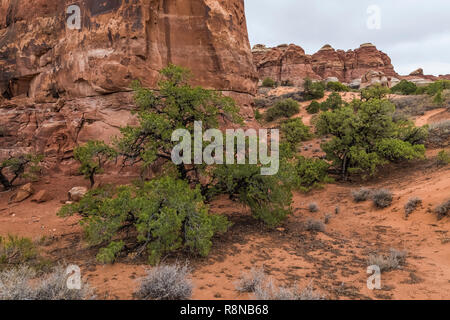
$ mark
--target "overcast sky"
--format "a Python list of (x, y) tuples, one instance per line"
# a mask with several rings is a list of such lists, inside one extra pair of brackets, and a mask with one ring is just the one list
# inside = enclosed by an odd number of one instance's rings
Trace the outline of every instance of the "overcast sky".
[(294, 43), (304, 48), (307, 53), (313, 54), (325, 44), (330, 44), (336, 49), (353, 49), (366, 42), (371, 42), (390, 56), (397, 72), (401, 74), (408, 74), (421, 66), (426, 74), (450, 74), (450, 0), (245, 0), (250, 41), (252, 46), (259, 43), (271, 46), (287, 43)]

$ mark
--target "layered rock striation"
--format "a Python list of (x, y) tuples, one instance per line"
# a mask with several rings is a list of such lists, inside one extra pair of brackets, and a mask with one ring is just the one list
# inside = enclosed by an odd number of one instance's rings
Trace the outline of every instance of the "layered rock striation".
[(73, 2), (68, 0), (53, 1), (47, 0), (2, 0), (0, 4), (0, 114), (0, 154), (23, 148), (62, 159), (70, 156), (74, 145), (92, 138), (107, 139), (118, 132), (118, 127), (134, 121), (129, 111), (132, 107), (130, 84), (133, 79), (140, 79), (146, 86), (154, 88), (159, 80), (159, 70), (171, 63), (192, 69), (193, 75), (193, 84), (222, 91), (239, 98), (243, 103), (256, 92), (257, 76), (248, 38), (243, 0), (220, 1), (216, 0), (81, 0), (75, 3), (77, 7), (69, 9)]
[(325, 45), (316, 53), (311, 56), (306, 54), (302, 48), (294, 45), (286, 45), (273, 48), (267, 48), (262, 45), (258, 45), (253, 48), (253, 53), (256, 67), (261, 79), (265, 77), (271, 77), (277, 81), (290, 80), (297, 83), (304, 78), (319, 79), (335, 78), (342, 82), (349, 83), (356, 79), (361, 79), (368, 71), (377, 71), (382, 73), (388, 77), (399, 77), (395, 71), (390, 58), (384, 53), (378, 50), (374, 45), (368, 43), (361, 45), (359, 49), (346, 51), (340, 50), (336, 50), (329, 45)]

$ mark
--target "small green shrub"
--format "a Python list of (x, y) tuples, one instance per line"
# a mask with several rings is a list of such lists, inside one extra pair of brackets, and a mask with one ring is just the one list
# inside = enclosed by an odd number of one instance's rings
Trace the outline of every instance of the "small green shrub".
[(425, 93), (426, 93), (431, 96), (435, 96), (440, 92), (442, 93), (444, 90), (449, 89), (450, 89), (450, 80), (439, 80), (432, 83), (425, 87), (424, 88)]
[(308, 192), (314, 188), (319, 188), (323, 186), (323, 184), (332, 182), (333, 181), (328, 175), (329, 164), (325, 161), (320, 159), (314, 159), (302, 157), (299, 157), (296, 164), (295, 169), (294, 184), (296, 188), (303, 192)]
[(397, 161), (417, 159), (423, 159), (425, 152), (424, 145), (418, 144), (423, 137), (423, 131), (413, 125), (405, 125), (405, 123), (397, 123), (393, 121), (393, 116), (396, 106), (387, 100), (370, 99), (369, 101), (344, 106), (340, 108), (320, 114), (315, 124), (318, 136), (332, 135), (332, 138), (321, 145), (327, 159), (331, 161), (334, 168), (341, 172), (343, 179), (347, 178), (348, 174), (361, 174), (363, 178), (375, 174), (378, 167), (392, 161)]
[(275, 88), (277, 86), (277, 82), (271, 78), (267, 77), (269, 78), (265, 78), (262, 83), (262, 86), (265, 87)]
[(90, 140), (85, 145), (76, 147), (74, 150), (74, 157), (81, 165), (79, 169), (80, 173), (84, 175), (86, 179), (90, 179), (91, 187), (93, 187), (95, 183), (95, 175), (103, 173), (103, 168), (107, 161), (109, 161), (117, 157), (117, 152), (112, 148), (107, 145), (102, 141), (94, 141)]
[(294, 151), (301, 141), (306, 141), (312, 138), (312, 135), (309, 127), (304, 124), (301, 118), (296, 118), (294, 119), (289, 119), (285, 121), (281, 124), (281, 132), (285, 140), (292, 146)]
[(0, 236), (0, 270), (2, 265), (8, 265), (6, 266), (16, 265), (27, 264), (35, 260), (38, 256), (38, 252), (34, 244), (31, 239), (8, 235), (8, 237), (4, 238)]
[(442, 95), (442, 90), (441, 90), (437, 92), (433, 99), (433, 103), (436, 105), (441, 106), (444, 104), (444, 99)]
[(313, 82), (310, 78), (309, 80), (308, 78), (304, 80), (304, 98), (306, 101), (310, 100), (319, 99), (323, 98), (325, 93), (325, 87), (323, 83), (319, 82)]
[(11, 156), (7, 159), (3, 160), (0, 160), (0, 182), (7, 191), (12, 188), (15, 181), (19, 178), (28, 178), (34, 180), (36, 179), (41, 170), (40, 165), (44, 157), (38, 155), (28, 154), (23, 154), (16, 156)]
[(280, 163), (280, 171), (275, 175), (261, 175), (261, 166), (248, 164), (242, 165), (224, 165), (218, 166), (214, 172), (214, 177), (215, 185), (211, 188), (211, 192), (210, 196), (221, 194), (225, 194), (229, 195), (231, 199), (236, 200), (248, 206), (255, 218), (263, 221), (270, 227), (274, 227), (280, 224), (291, 212), (291, 204), (292, 200), (291, 183), (289, 175), (283, 167), (283, 163)]
[(390, 89), (389, 88), (378, 85), (374, 86), (372, 86), (361, 90), (361, 100), (368, 101), (374, 99), (379, 99), (379, 100), (383, 99), (390, 93)]
[(268, 109), (266, 113), (266, 121), (272, 121), (276, 120), (280, 118), (286, 117), (288, 118), (296, 114), (300, 111), (298, 103), (294, 100), (290, 98), (282, 100), (281, 100), (277, 102), (274, 106)]
[(181, 249), (189, 249), (192, 253), (205, 256), (209, 253), (214, 235), (226, 231), (230, 224), (224, 216), (210, 214), (199, 187), (191, 189), (188, 182), (170, 177), (165, 177), (151, 181), (130, 186), (108, 187), (92, 190), (78, 203), (63, 206), (57, 215), (64, 217), (79, 214), (82, 218), (80, 223), (84, 230), (86, 239), (90, 245), (103, 245), (97, 257), (103, 262), (112, 262), (122, 250), (124, 244), (118, 241), (117, 236), (120, 230), (128, 230), (137, 233), (136, 243), (147, 250), (150, 264), (158, 263), (161, 257), (166, 254)]
[(327, 99), (326, 101), (322, 103), (320, 109), (323, 111), (334, 110), (339, 108), (343, 106), (345, 103), (342, 99), (339, 93), (335, 92), (333, 92)]
[(311, 102), (309, 106), (307, 106), (306, 111), (310, 114), (315, 114), (319, 112), (320, 110), (321, 104), (315, 100)]
[(417, 86), (415, 83), (405, 80), (401, 80), (398, 84), (391, 88), (391, 92), (393, 93), (405, 95), (410, 95), (415, 94), (417, 90)]
[(450, 153), (444, 150), (442, 150), (438, 153), (437, 160), (438, 165), (443, 166), (450, 164)]
[(254, 116), (257, 121), (259, 121), (263, 119), (263, 116), (257, 108), (254, 112)]
[(338, 92), (349, 92), (350, 90), (351, 89), (347, 86), (339, 82), (332, 82), (332, 81), (327, 83), (326, 88), (328, 90)]

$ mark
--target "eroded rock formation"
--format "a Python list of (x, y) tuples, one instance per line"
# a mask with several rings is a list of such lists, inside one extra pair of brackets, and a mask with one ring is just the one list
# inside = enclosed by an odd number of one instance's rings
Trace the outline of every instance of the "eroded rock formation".
[(313, 70), (312, 65), (312, 56), (305, 54), (305, 51), (300, 47), (292, 44), (290, 45), (283, 45), (273, 48), (268, 48), (262, 45), (255, 46), (252, 51), (255, 64), (259, 73), (260, 80), (269, 77), (279, 82), (290, 81), (297, 85), (301, 84), (306, 77), (313, 79), (321, 79)]
[(307, 77), (314, 79), (326, 79), (332, 77), (339, 79), (342, 82), (349, 83), (356, 79), (360, 79), (370, 71), (382, 72), (385, 77), (399, 77), (395, 71), (390, 58), (384, 53), (378, 50), (374, 45), (368, 43), (361, 45), (359, 49), (346, 51), (333, 49), (330, 45), (325, 45), (316, 53), (311, 56), (307, 55), (302, 48), (294, 45), (285, 46), (281, 46), (274, 48), (266, 48), (261, 45), (255, 46), (253, 50), (255, 62), (260, 78), (271, 77), (277, 81), (288, 80), (299, 82), (298, 80)]
[(132, 121), (130, 111), (132, 104), (129, 86), (132, 79), (140, 79), (147, 86), (154, 88), (159, 78), (158, 71), (170, 63), (190, 68), (194, 74), (195, 84), (223, 91), (238, 97), (247, 97), (255, 92), (257, 78), (248, 39), (243, 0), (169, 0), (82, 0), (77, 2), (80, 9), (81, 29), (69, 29), (67, 20), (74, 21), (76, 12), (67, 10), (74, 1), (64, 0), (55, 1), (45, 0), (2, 0), (0, 6), (0, 146), (4, 153), (11, 149), (30, 148), (37, 152), (62, 158), (69, 156), (75, 144), (90, 138), (107, 139), (117, 132), (118, 127)]

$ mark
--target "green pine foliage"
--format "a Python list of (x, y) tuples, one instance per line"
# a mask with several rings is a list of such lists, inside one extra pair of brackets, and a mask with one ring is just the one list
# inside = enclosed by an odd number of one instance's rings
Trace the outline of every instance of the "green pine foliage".
[(314, 159), (302, 157), (299, 157), (296, 162), (295, 166), (295, 170), (294, 185), (297, 189), (303, 192), (308, 192), (313, 189), (322, 187), (324, 183), (329, 183), (333, 181), (328, 175), (328, 171), (330, 166), (326, 161), (319, 159)]
[(104, 166), (106, 162), (111, 160), (117, 157), (117, 152), (112, 148), (107, 145), (102, 141), (94, 141), (90, 140), (85, 145), (74, 148), (74, 157), (80, 164), (79, 172), (83, 174), (85, 178), (90, 180), (91, 188), (95, 183), (95, 175), (103, 173)]
[(312, 134), (309, 127), (304, 124), (301, 118), (296, 118), (294, 119), (289, 119), (284, 121), (281, 125), (281, 132), (284, 140), (290, 144), (293, 150), (296, 150), (297, 146), (303, 141), (306, 141), (312, 138)]
[(290, 98), (282, 100), (281, 100), (277, 102), (274, 106), (268, 109), (265, 115), (266, 121), (270, 122), (281, 118), (288, 118), (298, 113), (300, 110), (298, 103), (294, 100)]
[(311, 79), (307, 78), (304, 81), (304, 98), (306, 101), (311, 100), (320, 99), (324, 97), (325, 91), (325, 86), (323, 83), (319, 82), (313, 82)]
[(415, 94), (417, 90), (417, 86), (415, 83), (405, 80), (401, 80), (398, 84), (391, 88), (391, 92), (393, 93), (405, 95), (410, 95)]
[(371, 99), (358, 105), (347, 106), (321, 114), (316, 124), (317, 132), (322, 135), (329, 134), (334, 137), (329, 141), (323, 144), (322, 148), (335, 168), (345, 177), (350, 173), (354, 173), (366, 175), (373, 175), (378, 167), (392, 161), (398, 161), (420, 159), (424, 157), (425, 149), (423, 145), (419, 143), (421, 139), (417, 140), (413, 137), (420, 137), (422, 130), (415, 131), (417, 135), (411, 134), (416, 128), (412, 125), (407, 126), (403, 123), (395, 123), (392, 118), (396, 107), (388, 100)]
[(316, 102), (315, 100), (311, 102), (309, 106), (307, 106), (306, 111), (310, 114), (315, 114), (319, 112), (320, 110), (321, 105), (317, 100)]
[[(143, 87), (136, 81), (132, 84), (135, 91), (135, 100), (138, 107), (137, 115), (139, 122), (139, 126), (128, 126), (121, 129), (122, 137), (117, 143), (117, 148), (125, 163), (130, 165), (141, 163), (145, 169), (160, 159), (171, 161), (171, 152), (177, 143), (171, 140), (172, 134), (176, 129), (187, 129), (194, 138), (194, 121), (202, 121), (204, 130), (219, 128), (219, 117), (241, 125), (242, 120), (238, 113), (239, 109), (231, 97), (226, 97), (219, 92), (189, 85), (190, 71), (177, 66), (171, 65), (161, 71), (163, 79), (159, 83), (159, 93)], [(188, 169), (183, 164), (176, 166), (182, 180), (188, 178)], [(195, 166), (193, 170), (197, 171), (199, 167)]]
[(41, 169), (40, 164), (43, 160), (43, 156), (30, 154), (23, 154), (15, 156), (11, 156), (7, 159), (3, 160), (0, 160), (0, 182), (3, 186), (6, 191), (12, 188), (15, 181), (20, 178), (29, 179), (36, 179)]
[(448, 89), (450, 89), (450, 80), (439, 80), (432, 83), (425, 87), (425, 93), (426, 93), (431, 96), (434, 96), (438, 94), (438, 93)]
[(264, 222), (270, 227), (274, 227), (280, 224), (291, 212), (291, 204), (292, 200), (291, 183), (288, 178), (288, 172), (281, 168), (277, 175), (261, 175), (259, 166), (246, 164), (244, 165), (226, 165), (218, 166), (214, 173), (214, 178), (216, 183), (211, 190), (212, 195), (221, 194), (228, 194), (232, 200), (236, 200), (249, 207), (254, 217)]
[(436, 105), (441, 106), (444, 104), (444, 99), (442, 95), (442, 90), (439, 90), (436, 94), (433, 99), (433, 103)]
[(326, 88), (328, 90), (336, 92), (349, 92), (350, 90), (350, 88), (349, 87), (345, 85), (340, 82), (334, 82), (332, 81), (327, 83)]
[(273, 88), (277, 87), (277, 82), (271, 78), (268, 77), (263, 80), (262, 85), (264, 87)]
[(108, 187), (92, 190), (78, 203), (63, 206), (58, 215), (64, 218), (78, 213), (82, 216), (81, 223), (87, 240), (90, 245), (102, 247), (97, 256), (98, 260), (105, 263), (114, 261), (119, 254), (126, 249), (130, 251), (130, 245), (125, 243), (119, 238), (123, 231), (133, 232), (137, 234), (135, 241), (131, 246), (138, 253), (147, 250), (149, 263), (154, 264), (159, 262), (162, 256), (176, 250), (185, 249), (205, 257), (209, 253), (212, 244), (211, 239), (215, 234), (226, 231), (230, 224), (224, 216), (211, 215), (199, 188), (191, 189), (188, 182), (169, 177), (159, 179), (130, 186)]
[(450, 164), (450, 153), (444, 150), (442, 150), (438, 153), (437, 160), (438, 165), (443, 166)]
[(342, 96), (338, 93), (337, 92), (333, 92), (327, 99), (326, 101), (322, 103), (320, 109), (324, 111), (333, 110), (337, 109), (345, 105), (345, 103), (341, 97)]
[(380, 100), (385, 98), (390, 92), (390, 88), (384, 87), (380, 85), (376, 85), (361, 90), (361, 100), (366, 101), (368, 101), (372, 99), (376, 99)]

